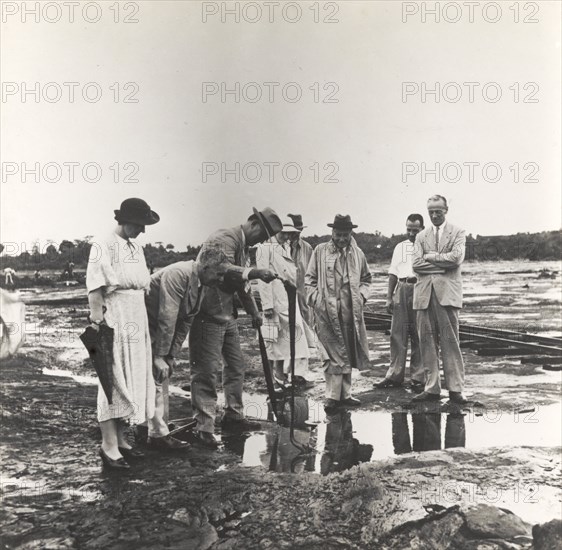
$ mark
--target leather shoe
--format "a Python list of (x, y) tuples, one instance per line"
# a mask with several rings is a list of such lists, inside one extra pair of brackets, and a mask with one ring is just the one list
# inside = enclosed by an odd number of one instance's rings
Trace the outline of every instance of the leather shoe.
[(341, 401), (340, 402), (341, 405), (349, 407), (356, 407), (361, 405), (361, 401), (358, 399), (353, 397), (349, 397)]
[(412, 391), (417, 394), (422, 393), (424, 390), (425, 384), (421, 382), (412, 380), (409, 386)]
[(325, 411), (329, 413), (334, 412), (341, 406), (341, 402), (333, 399), (327, 399), (325, 402), (324, 407)]
[(167, 435), (162, 437), (148, 437), (147, 444), (150, 448), (158, 450), (167, 451), (188, 450), (191, 446), (188, 442), (182, 441), (170, 435)]
[(118, 447), (119, 452), (123, 455), (124, 458), (129, 459), (140, 459), (145, 458), (145, 454), (140, 450), (139, 449), (131, 448)]
[(469, 401), (463, 396), (461, 392), (456, 392), (450, 391), (449, 394), (449, 398), (450, 402), (457, 404), (464, 405), (468, 404)]
[(219, 444), (213, 433), (208, 432), (198, 431), (194, 431), (192, 434), (194, 442), (199, 444), (203, 446), (214, 450), (218, 448)]
[(100, 446), (99, 453), (102, 460), (103, 465), (109, 468), (118, 470), (119, 469), (125, 470), (126, 469), (130, 469), (130, 465), (126, 462), (124, 458), (122, 457), (118, 459), (111, 459), (104, 451)]
[(294, 383), (296, 388), (303, 389), (310, 389), (314, 387), (315, 383), (312, 381), (310, 381), (301, 376), (295, 376), (294, 379)]
[(257, 430), (261, 429), (261, 424), (257, 422), (251, 421), (245, 418), (234, 418), (226, 416), (221, 419), (221, 426), (224, 430), (241, 431), (246, 431)]
[(419, 394), (413, 397), (411, 401), (414, 402), (437, 401), (441, 400), (440, 399), (440, 394), (436, 394), (430, 393), (424, 391)]
[(381, 381), (374, 384), (375, 389), (376, 388), (397, 388), (402, 386), (402, 383), (396, 382), (390, 379), (386, 378)]

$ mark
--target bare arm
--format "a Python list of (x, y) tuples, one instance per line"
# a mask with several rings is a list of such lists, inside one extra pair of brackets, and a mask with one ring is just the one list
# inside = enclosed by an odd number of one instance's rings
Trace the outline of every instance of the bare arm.
[(92, 321), (99, 322), (104, 319), (103, 310), (104, 302), (102, 288), (98, 288), (88, 293), (88, 300), (90, 311), (90, 317)]
[(397, 276), (393, 274), (389, 274), (388, 284), (387, 295), (387, 302), (391, 302), (396, 286), (397, 286), (398, 278)]

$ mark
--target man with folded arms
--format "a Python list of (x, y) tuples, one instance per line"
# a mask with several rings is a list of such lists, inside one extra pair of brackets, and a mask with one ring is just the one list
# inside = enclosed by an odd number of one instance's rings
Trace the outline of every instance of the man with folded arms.
[(249, 421), (244, 417), (242, 396), (245, 367), (245, 361), (241, 351), (234, 299), (236, 293), (256, 328), (262, 325), (262, 319), (248, 285), (248, 280), (259, 279), (267, 283), (277, 278), (276, 274), (267, 269), (249, 268), (249, 247), (268, 240), (280, 231), (283, 225), (278, 215), (269, 207), (260, 212), (254, 208), (253, 213), (244, 224), (232, 228), (218, 230), (205, 241), (197, 258), (197, 275), (202, 284), (200, 306), (191, 326), (189, 337), (192, 406), (198, 423), (194, 434), (195, 442), (212, 449), (218, 448), (218, 443), (214, 435), (214, 424), (217, 400), (216, 379), (224, 357), (223, 383), (225, 398), (225, 408), (222, 424), (223, 429), (242, 431), (260, 428), (259, 423)]
[(407, 239), (397, 244), (394, 249), (389, 272), (388, 290), (386, 304), (387, 311), (392, 314), (390, 345), (390, 365), (384, 379), (374, 385), (378, 388), (384, 388), (401, 387), (404, 381), (409, 338), (411, 343), (410, 370), (411, 381), (410, 386), (417, 393), (423, 391), (425, 380), (424, 371), (421, 359), (413, 306), (413, 299), (414, 285), (417, 281), (412, 265), (413, 251), (417, 234), (424, 229), (424, 223), (423, 216), (414, 213), (409, 215), (406, 222)]
[(439, 349), (441, 348), (444, 375), (451, 402), (459, 404), (468, 403), (462, 394), (464, 386), (464, 365), (459, 342), (459, 312), (462, 305), (462, 288), (461, 265), (464, 259), (466, 238), (465, 231), (447, 222), (446, 218), (448, 207), (446, 199), (438, 194), (430, 197), (427, 204), (431, 225), (417, 236), (413, 259), (413, 268), (419, 279), (414, 287), (413, 307), (416, 312), (416, 321), (421, 347), (422, 362), (426, 373), (426, 381), (424, 391), (413, 398), (413, 401), (436, 401), (440, 399)]

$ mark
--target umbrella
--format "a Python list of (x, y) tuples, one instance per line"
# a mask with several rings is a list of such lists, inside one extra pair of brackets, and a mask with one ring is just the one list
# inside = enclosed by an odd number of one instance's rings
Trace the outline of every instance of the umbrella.
[(101, 324), (98, 331), (89, 325), (80, 337), (88, 352), (103, 389), (107, 397), (109, 404), (112, 404), (113, 374), (113, 352), (114, 330), (105, 324)]

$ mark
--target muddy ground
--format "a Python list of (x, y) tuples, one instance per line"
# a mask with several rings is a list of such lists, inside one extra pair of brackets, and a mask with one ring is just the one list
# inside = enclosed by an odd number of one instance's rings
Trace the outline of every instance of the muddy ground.
[[(559, 408), (561, 375), (532, 365), (522, 365), (518, 357), (486, 358), (466, 349), (466, 393), (476, 404), (462, 411), (453, 409), (445, 401), (437, 408), (411, 410), (409, 390), (372, 390), (373, 381), (384, 375), (389, 358), (388, 335), (371, 331), (372, 369), (354, 377), (354, 394), (362, 400), (361, 410), (352, 414), (354, 433), (337, 432), (335, 447), (321, 410), (322, 375), (317, 357), (311, 360), (311, 378), (318, 384), (309, 391), (311, 420), (319, 421), (314, 452), (301, 456), (271, 424), (264, 423), (263, 439), (269, 442), (260, 452), (261, 465), (248, 461), (243, 439), (223, 437), (223, 447), (215, 452), (195, 448), (175, 457), (148, 450), (146, 459), (135, 464), (130, 473), (116, 475), (102, 470), (97, 452), (100, 440), (95, 415), (96, 386), (89, 383), (92, 371), (77, 338), (85, 323), (86, 306), (82, 288), (24, 292), (28, 302), (26, 324), (26, 342), (17, 356), (2, 363), (2, 548), (300, 548), (304, 549), (371, 548), (531, 548), (531, 525), (561, 517)], [(391, 436), (379, 428), (378, 418), (412, 423), (413, 413), (419, 418), (461, 419), (467, 435), (451, 445), (433, 444), (433, 451), (413, 452), (397, 448), (399, 438), (384, 442), (389, 452), (377, 448), (378, 438)], [(248, 360), (247, 403), (264, 401), (265, 392), (254, 333), (244, 315), (240, 320), (243, 345)], [(546, 302), (524, 311), (549, 334), (560, 329), (555, 312), (560, 310), (551, 288), (560, 288), (560, 280), (540, 282)], [(189, 395), (178, 388), (189, 382), (188, 351), (184, 348), (173, 383), (176, 388), (171, 398), (171, 417), (185, 417), (191, 413)], [(489, 292), (483, 301), (469, 296), (466, 316), (474, 316), (485, 307), (503, 312), (504, 292)], [(373, 426), (367, 442), (365, 431), (372, 411)], [(374, 286), (382, 291), (386, 281), (381, 277)], [(293, 475), (283, 462), (292, 464), (298, 473)], [(369, 305), (380, 309), (380, 298)], [(472, 294), (482, 296), (481, 284)]]

